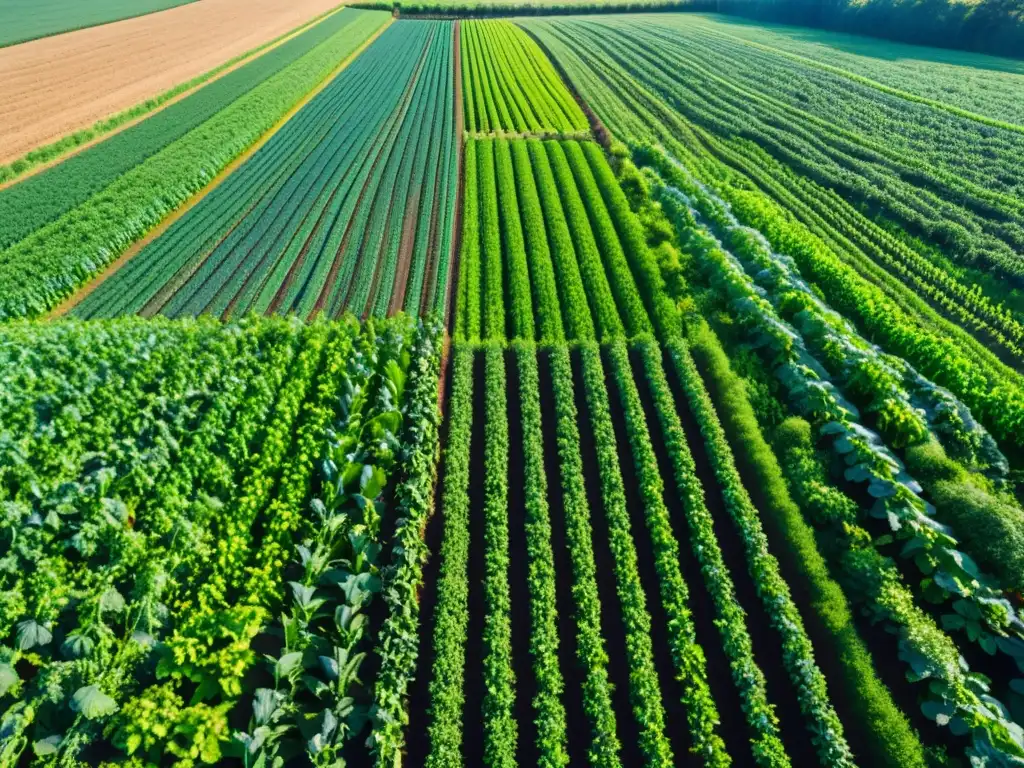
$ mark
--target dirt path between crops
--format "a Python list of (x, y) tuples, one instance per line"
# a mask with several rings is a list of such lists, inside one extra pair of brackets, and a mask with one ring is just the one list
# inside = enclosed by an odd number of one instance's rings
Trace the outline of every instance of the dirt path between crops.
[(0, 162), (10, 162), (31, 150), (142, 102), (292, 30), (312, 18), (338, 6), (338, 0), (205, 0), (149, 15), (33, 41), (0, 50)]
[[(273, 126), (249, 148), (217, 174), (209, 184), (180, 206), (145, 236), (134, 244), (119, 257), (74, 293), (49, 312), (44, 319), (48, 320), (59, 318), (69, 312), (147, 245), (161, 235), (176, 221), (197, 205), (232, 173), (260, 149), (297, 113), (322, 91), (344, 69), (389, 28), (394, 20), (389, 20), (361, 45), (340, 63), (324, 80), (301, 99)], [(209, 257), (209, 252), (203, 258)]]

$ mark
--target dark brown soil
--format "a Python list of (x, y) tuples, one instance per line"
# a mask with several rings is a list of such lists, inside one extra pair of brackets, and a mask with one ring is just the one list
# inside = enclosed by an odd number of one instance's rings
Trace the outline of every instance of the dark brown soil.
[(605, 383), (610, 399), (610, 409), (617, 442), (620, 448), (620, 469), (622, 473), (633, 541), (637, 552), (638, 572), (652, 620), (651, 635), (655, 665), (661, 690), (666, 722), (669, 726), (666, 730), (677, 765), (689, 764), (691, 742), (686, 717), (686, 709), (682, 702), (683, 690), (676, 678), (668, 631), (668, 618), (662, 603), (659, 577), (656, 570), (654, 548), (647, 526), (645, 507), (639, 491), (635, 460), (629, 441), (629, 435), (619, 399), (619, 390), (610, 374), (609, 364), (605, 356)]
[(516, 685), (514, 715), (518, 724), (517, 765), (537, 765), (539, 754), (537, 747), (537, 730), (532, 702), (538, 690), (530, 650), (532, 629), (531, 612), (532, 596), (530, 592), (528, 578), (529, 558), (526, 539), (525, 476), (519, 371), (515, 352), (509, 350), (505, 352), (508, 430), (509, 440), (508, 483), (509, 567), (508, 577), (511, 595), (512, 637), (512, 659)]
[(723, 647), (721, 635), (714, 623), (715, 609), (713, 600), (706, 587), (699, 563), (693, 552), (685, 508), (676, 489), (674, 472), (642, 363), (634, 359), (633, 364), (637, 384), (648, 425), (661, 476), (666, 487), (664, 498), (672, 521), (673, 531), (680, 548), (680, 562), (683, 578), (689, 590), (689, 603), (698, 643), (705, 653), (708, 681), (720, 720), (719, 734), (725, 742), (728, 752), (738, 764), (746, 765), (753, 760), (749, 742), (753, 735), (745, 719), (738, 690), (733, 683), (728, 658)]

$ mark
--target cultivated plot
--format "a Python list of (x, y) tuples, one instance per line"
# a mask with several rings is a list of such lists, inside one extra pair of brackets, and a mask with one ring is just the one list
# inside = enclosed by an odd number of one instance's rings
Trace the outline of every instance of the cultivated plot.
[(383, 316), (404, 307), (415, 313), (443, 302), (446, 292), (455, 190), (455, 139), (453, 125), (453, 25), (449, 22), (428, 23), (398, 22), (390, 28), (237, 171), (78, 306), (75, 313), (86, 318), (136, 312), (174, 316), (207, 313), (228, 316), (252, 311), (337, 316), (345, 311)]
[[(16, 361), (19, 373), (4, 381), (4, 423), (16, 435), (3, 449), (24, 458), (21, 472), (2, 471), (6, 517), (0, 530), (8, 566), (0, 574), (0, 634), (17, 638), (0, 651), (1, 696), (18, 698), (13, 710), (39, 714), (10, 719), (0, 739), (8, 763), (42, 752), (65, 762), (96, 763), (99, 753), (152, 762), (196, 754), (199, 766), (239, 760), (269, 765), (282, 753), (310, 761), (342, 760), (385, 748), (412, 668), (394, 649), (415, 609), (394, 596), (415, 593), (419, 585), (420, 530), (429, 512), (430, 486), (437, 454), (438, 329), (403, 317), (362, 326), (353, 319), (307, 326), (292, 319), (251, 318), (237, 324), (128, 318), (90, 323), (22, 324), (0, 328), (0, 355), (6, 368)], [(326, 710), (353, 713), (344, 727), (318, 727), (319, 739), (309, 742), (304, 728)], [(261, 730), (267, 705), (274, 707), (274, 736), (268, 739)], [(44, 400), (53, 406), (52, 431), (38, 405)], [(69, 688), (66, 696), (52, 696), (56, 679)], [(161, 712), (161, 729), (151, 730), (154, 706)], [(381, 572), (387, 569), (389, 594), (382, 594)]]
[(547, 59), (535, 43), (520, 29), (507, 21), (466, 21), (461, 24), (462, 64), (466, 130), (471, 133), (492, 134), (536, 134), (553, 133), (566, 134), (587, 132), (588, 126), (586, 118)]

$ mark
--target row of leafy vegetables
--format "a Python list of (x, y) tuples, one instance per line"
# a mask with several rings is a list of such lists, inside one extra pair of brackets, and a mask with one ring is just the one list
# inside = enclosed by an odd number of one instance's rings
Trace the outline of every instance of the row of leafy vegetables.
[(406, 716), (402, 702), (417, 657), (416, 600), (426, 554), (421, 532), (431, 506), (438, 445), (439, 327), (400, 316), (384, 322), (299, 323), (293, 320), (251, 318), (235, 323), (126, 319), (99, 323), (11, 324), (0, 330), (0, 492), (3, 514), (0, 524), (0, 766), (34, 758), (41, 765), (153, 764), (191, 766), (238, 758), (248, 765), (277, 766), (304, 753), (315, 765), (342, 765), (352, 749), (387, 755)]

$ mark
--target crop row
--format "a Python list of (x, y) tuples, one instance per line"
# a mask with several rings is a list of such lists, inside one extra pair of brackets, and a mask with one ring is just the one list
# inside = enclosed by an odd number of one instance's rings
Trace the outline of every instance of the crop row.
[(394, 24), (237, 171), (89, 296), (75, 311), (86, 317), (136, 312), (178, 315), (209, 313), (228, 316), (248, 311), (337, 315), (346, 310), (380, 316), (404, 307), (417, 312), (443, 302), (454, 200), (454, 147), (452, 83), (452, 27), (448, 22), (435, 25)]
[[(152, 762), (170, 759), (212, 763), (245, 750), (255, 762), (306, 749), (315, 761), (342, 754), (371, 721), (371, 742), (381, 751), (393, 742), (384, 708), (401, 711), (402, 676), (411, 673), (408, 655), (395, 657), (404, 605), (388, 595), (380, 637), (374, 638), (364, 613), (375, 593), (415, 591), (417, 558), (384, 539), (381, 530), (400, 531), (409, 520), (418, 538), (427, 510), (437, 444), (420, 420), (437, 420), (437, 331), (401, 318), (385, 326), (252, 320), (241, 324), (121, 321), (48, 327), (25, 324), (6, 327), (4, 341), (21, 347), (21, 357), (48, 364), (47, 379), (12, 375), (4, 392), (14, 418), (39, 419), (41, 402), (76, 418), (102, 407), (105, 418), (68, 423), (60, 432), (31, 431), (7, 449), (23, 457), (25, 469), (5, 482), (4, 499), (12, 512), (2, 529), (11, 563), (34, 563), (5, 572), (2, 658), (3, 754), (12, 760), (27, 751), (70, 762), (97, 748)], [(373, 654), (382, 684), (358, 675), (361, 661)], [(308, 741), (303, 729), (317, 715), (322, 739)], [(246, 722), (252, 723), (235, 737), (227, 721)], [(65, 457), (59, 466), (47, 458), (59, 450)], [(334, 568), (338, 556), (348, 559), (345, 571)], [(113, 364), (115, 375), (96, 375)]]
[[(513, 764), (534, 749), (542, 765), (565, 765), (578, 749), (592, 765), (623, 765), (640, 756), (646, 764), (673, 765), (678, 741), (711, 766), (752, 759), (763, 765), (790, 765), (790, 755), (814, 750), (823, 764), (852, 764), (852, 758), (802, 624), (734, 466), (695, 370), (679, 369), (689, 400), (677, 402), (662, 368), (660, 346), (648, 339), (634, 348), (644, 364), (635, 371), (628, 345), (621, 338), (603, 349), (592, 342), (572, 353), (562, 344), (538, 349), (526, 342), (512, 343), (519, 389), (506, 388), (506, 351), (492, 342), (481, 348), (457, 343), (443, 509), (445, 522), (434, 629), (435, 651), (430, 686), (427, 765), (471, 764), (478, 748), (470, 734), (480, 729), (487, 763)], [(732, 579), (752, 579), (772, 625), (770, 643), (780, 650), (807, 732), (803, 737), (790, 730), (785, 745), (748, 630), (750, 602), (739, 599)], [(722, 732), (703, 649), (707, 643), (722, 644), (751, 737)], [(529, 612), (531, 664), (523, 666), (511, 646), (506, 617), (519, 611)], [(505, 497), (517, 456), (522, 454), (526, 481), (523, 517), (514, 506), (492, 507), (495, 494)], [(538, 691), (530, 703), (537, 718), (536, 744), (525, 747), (514, 717), (524, 690)], [(716, 529), (735, 525), (748, 572), (729, 572)], [(529, 564), (521, 591), (507, 549), (523, 525)], [(469, 467), (474, 434), (484, 439), (483, 491), (471, 493)], [(693, 620), (690, 588), (709, 591), (716, 611), (714, 624)], [(687, 722), (687, 736), (671, 732), (665, 719), (670, 697), (677, 697)], [(676, 485), (666, 490), (654, 443), (667, 446)], [(717, 520), (702, 499), (721, 485), (727, 519)], [(569, 709), (581, 711), (590, 732), (562, 734)], [(709, 455), (716, 474), (703, 477), (690, 456), (690, 445)], [(692, 409), (702, 433), (685, 435), (676, 408)], [(697, 561), (702, 583), (689, 588), (681, 575), (684, 560)], [(522, 418), (522, 444), (508, 443), (509, 416)], [(476, 676), (482, 676), (481, 710), (470, 707)], [(474, 610), (484, 611), (482, 637), (470, 632)], [(573, 628), (575, 659), (558, 648)], [(541, 408), (538, 389), (551, 386), (555, 402)], [(571, 579), (571, 602), (563, 606), (560, 579)], [(473, 599), (471, 583), (484, 578), (482, 598)], [(556, 529), (565, 540), (565, 551), (552, 550)], [(486, 388), (474, 408), (474, 378)], [(654, 396), (646, 405), (635, 375)], [(647, 420), (656, 414), (660, 432), (648, 432)], [(470, 553), (477, 545), (485, 548), (477, 567)], [(509, 602), (513, 595), (526, 595), (529, 607)], [(478, 513), (484, 520), (478, 533), (469, 522)], [(691, 542), (690, 553), (680, 551), (678, 536)], [(626, 685), (627, 697), (616, 695), (612, 685)], [(641, 563), (640, 552), (651, 552), (653, 563)]]
[(459, 339), (517, 339), (544, 343), (618, 337), (650, 331), (651, 327), (618, 233), (595, 176), (595, 159), (598, 177), (607, 166), (597, 147), (572, 141), (484, 140), (467, 142), (467, 164), (475, 165), (465, 178), (462, 257), (455, 332)]
[[(249, 148), (360, 45), (387, 21), (378, 15), (360, 15), (328, 39), (268, 79), (262, 81), (200, 125), (111, 180), (108, 185), (2, 252), (0, 259), (0, 318), (37, 316), (52, 308), (153, 229), (172, 211), (209, 183), (217, 174)], [(15, 194), (20, 184), (5, 192)]]
[(462, 64), (466, 129), (471, 133), (562, 133), (585, 132), (588, 127), (586, 118), (538, 46), (521, 29), (506, 21), (465, 21), (461, 25)]

